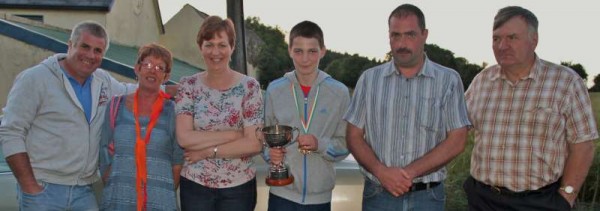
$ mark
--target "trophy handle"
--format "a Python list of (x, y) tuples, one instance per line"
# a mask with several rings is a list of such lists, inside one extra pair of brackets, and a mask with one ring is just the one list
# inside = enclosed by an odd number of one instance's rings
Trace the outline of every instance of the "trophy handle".
[(255, 135), (258, 140), (261, 144), (262, 145), (265, 147), (267, 147), (267, 143), (261, 138), (262, 137), (257, 134), (261, 133), (262, 135), (262, 131), (263, 127), (257, 127), (255, 131)]
[(292, 137), (294, 133), (295, 130), (296, 134), (296, 135), (289, 144), (291, 144), (297, 141), (297, 137), (298, 138), (300, 133), (298, 128), (297, 127), (293, 127), (292, 132)]

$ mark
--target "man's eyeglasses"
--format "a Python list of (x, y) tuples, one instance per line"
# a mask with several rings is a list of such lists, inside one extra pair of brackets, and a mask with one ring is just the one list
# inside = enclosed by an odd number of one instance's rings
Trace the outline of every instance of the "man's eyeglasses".
[(166, 68), (160, 65), (155, 65), (151, 63), (147, 62), (142, 62), (141, 64), (140, 62), (141, 68), (147, 71), (153, 70), (157, 72), (164, 73), (166, 73)]

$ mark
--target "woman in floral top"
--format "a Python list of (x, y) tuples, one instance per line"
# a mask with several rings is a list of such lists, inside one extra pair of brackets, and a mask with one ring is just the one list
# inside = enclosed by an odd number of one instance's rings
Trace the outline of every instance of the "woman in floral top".
[(211, 16), (206, 19), (201, 26), (197, 38), (197, 42), (207, 67), (206, 71), (181, 79), (179, 92), (176, 102), (176, 131), (178, 142), (185, 150), (185, 161), (181, 176), (180, 194), (182, 210), (228, 210), (253, 211), (256, 203), (256, 189), (255, 170), (252, 164), (252, 156), (258, 153), (261, 149), (261, 145), (255, 135), (255, 129), (262, 125), (262, 98), (259, 84), (255, 79), (232, 70), (229, 66), (230, 58), (234, 48), (235, 33), (232, 22), (228, 19), (224, 20), (216, 16)]

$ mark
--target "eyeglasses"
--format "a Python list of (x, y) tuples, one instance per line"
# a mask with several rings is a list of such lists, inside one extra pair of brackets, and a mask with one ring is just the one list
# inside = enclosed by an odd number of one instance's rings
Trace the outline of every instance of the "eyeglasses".
[(147, 62), (143, 62), (141, 63), (140, 64), (142, 69), (146, 70), (147, 71), (153, 70), (157, 72), (164, 73), (166, 73), (166, 68), (163, 66), (159, 65), (155, 65), (151, 63)]

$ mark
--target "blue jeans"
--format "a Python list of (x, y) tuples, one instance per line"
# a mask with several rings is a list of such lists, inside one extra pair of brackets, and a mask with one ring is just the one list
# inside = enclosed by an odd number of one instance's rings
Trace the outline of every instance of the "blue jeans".
[(269, 192), (268, 211), (330, 211), (331, 209), (331, 203), (317, 204), (311, 204), (307, 205), (299, 204), (281, 197), (275, 195)]
[(362, 211), (388, 211), (421, 210), (433, 211), (445, 209), (445, 200), (444, 186), (443, 182), (435, 187), (434, 188), (406, 193), (400, 197), (396, 197), (391, 194), (381, 186), (367, 179), (365, 181), (363, 196)]
[(22, 192), (18, 184), (17, 186), (19, 209), (22, 211), (36, 211), (75, 210), (79, 211), (98, 210), (97, 202), (91, 185), (80, 186), (78, 185), (62, 185), (42, 182), (43, 189), (40, 193), (30, 194)]
[(184, 177), (180, 177), (180, 199), (182, 211), (232, 211), (254, 211), (257, 199), (257, 192), (256, 179), (253, 179), (239, 186), (228, 188), (210, 188), (199, 184)]

